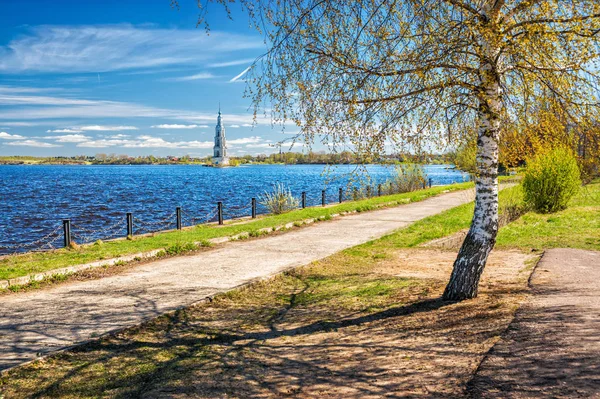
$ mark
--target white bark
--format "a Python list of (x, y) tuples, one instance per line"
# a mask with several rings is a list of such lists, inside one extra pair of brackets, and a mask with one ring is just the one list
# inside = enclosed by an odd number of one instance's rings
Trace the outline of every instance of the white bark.
[(485, 62), (481, 64), (480, 73), (481, 79), (480, 86), (482, 90), (479, 101), (479, 125), (477, 147), (477, 165), (475, 209), (470, 229), (456, 259), (451, 277), (444, 293), (444, 300), (460, 300), (472, 298), (477, 296), (479, 280), (486, 264), (490, 252), (494, 246), (498, 229), (498, 182), (497, 178), (498, 162), (498, 145), (500, 124), (501, 102), (501, 90), (498, 65), (493, 61), (497, 59), (498, 49), (488, 40), (482, 38), (481, 47), (485, 56)]

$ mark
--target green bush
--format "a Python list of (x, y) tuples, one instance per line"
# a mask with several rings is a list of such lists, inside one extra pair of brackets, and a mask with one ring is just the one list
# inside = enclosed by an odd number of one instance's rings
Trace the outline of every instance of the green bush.
[(581, 185), (580, 172), (575, 156), (570, 150), (563, 148), (557, 148), (541, 154), (528, 161), (523, 180), (524, 198), (525, 202), (535, 210), (542, 213), (552, 213), (566, 208), (569, 201), (577, 192)]

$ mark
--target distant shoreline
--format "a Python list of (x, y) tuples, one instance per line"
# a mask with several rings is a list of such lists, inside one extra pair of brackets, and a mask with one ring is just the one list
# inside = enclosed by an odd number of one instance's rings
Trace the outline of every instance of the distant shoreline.
[[(423, 164), (450, 164), (451, 159), (445, 154), (392, 154), (375, 157), (357, 158), (356, 154), (346, 151), (338, 153), (331, 153), (311, 152), (305, 153), (287, 152), (270, 154), (248, 155), (230, 158), (230, 166), (275, 164), (290, 165), (348, 165), (416, 163)], [(152, 155), (142, 156), (135, 156), (108, 154), (98, 154), (94, 156), (79, 155), (74, 156), (39, 157), (35, 156), (0, 156), (0, 165), (194, 165), (209, 166), (213, 164), (211, 156), (202, 157), (178, 156), (157, 157)]]

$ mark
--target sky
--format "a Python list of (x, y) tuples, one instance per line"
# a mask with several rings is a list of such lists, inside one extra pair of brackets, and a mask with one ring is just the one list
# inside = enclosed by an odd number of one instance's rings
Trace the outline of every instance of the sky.
[[(173, 9), (168, 0), (0, 0), (0, 155), (64, 156), (104, 154), (198, 156), (211, 155), (219, 103), (226, 129), (230, 156), (276, 152), (272, 144), (290, 137), (294, 130), (289, 128), (283, 134), (280, 127), (272, 127), (268, 119), (260, 117), (254, 127), (250, 99), (243, 96), (245, 87), (244, 73), (255, 58), (267, 51), (263, 37), (249, 26), (248, 19), (238, 6), (232, 5), (233, 20), (229, 20), (220, 6), (210, 5), (210, 34), (201, 26), (196, 28), (199, 12), (196, 0), (180, 0), (180, 10)], [(293, 150), (302, 151), (296, 144)]]

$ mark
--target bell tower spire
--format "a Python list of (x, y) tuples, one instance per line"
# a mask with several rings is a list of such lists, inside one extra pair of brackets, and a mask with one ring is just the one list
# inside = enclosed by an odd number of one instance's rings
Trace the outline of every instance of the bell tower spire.
[(222, 122), (221, 110), (219, 101), (218, 117), (217, 120), (217, 124), (215, 130), (214, 144), (213, 151), (213, 164), (217, 166), (225, 166), (229, 164), (229, 160), (227, 156), (227, 148), (225, 134), (225, 128)]

